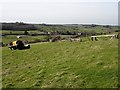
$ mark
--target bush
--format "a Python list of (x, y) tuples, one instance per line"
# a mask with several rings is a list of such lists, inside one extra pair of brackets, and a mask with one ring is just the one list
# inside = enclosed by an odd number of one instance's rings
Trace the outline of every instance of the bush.
[(2, 42), (0, 42), (0, 47), (2, 47), (6, 45)]

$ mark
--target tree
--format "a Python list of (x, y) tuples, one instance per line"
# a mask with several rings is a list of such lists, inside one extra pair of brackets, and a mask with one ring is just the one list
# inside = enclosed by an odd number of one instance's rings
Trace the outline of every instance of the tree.
[(28, 35), (27, 29), (26, 31), (25, 29), (24, 35)]

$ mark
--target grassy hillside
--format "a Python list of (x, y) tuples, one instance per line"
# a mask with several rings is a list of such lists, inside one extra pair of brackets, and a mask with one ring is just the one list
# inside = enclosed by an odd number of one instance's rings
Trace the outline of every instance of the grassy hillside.
[(2, 60), (3, 78), (2, 80), (4, 89), (9, 87), (12, 88), (27, 88), (25, 87), (34, 88), (81, 88), (112, 88), (117, 87), (118, 83), (117, 81), (118, 79), (118, 75), (117, 77), (118, 71), (118, 43), (117, 39), (113, 39), (111, 40), (107, 38), (105, 39), (101, 39), (98, 41), (87, 41), (89, 40), (82, 42), (71, 42), (67, 41), (63, 42), (48, 43), (36, 44), (31, 45), (31, 49), (25, 50), (12, 50), (14, 51), (8, 50), (8, 48), (7, 47), (3, 47), (2, 52)]

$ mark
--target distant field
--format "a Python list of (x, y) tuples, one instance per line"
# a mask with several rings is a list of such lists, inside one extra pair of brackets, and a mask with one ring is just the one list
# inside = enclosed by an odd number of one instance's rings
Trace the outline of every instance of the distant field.
[(24, 41), (28, 40), (26, 41), (31, 42), (37, 40), (41, 40), (45, 38), (47, 36), (31, 36), (21, 35), (19, 35), (23, 37), (21, 38), (17, 38), (18, 35), (8, 35), (2, 38), (2, 42), (6, 44), (16, 40), (20, 40)]
[[(24, 31), (26, 30), (17, 30), (19, 31), (15, 30), (3, 30), (1, 31), (0, 29), (0, 33), (5, 34), (24, 34)], [(27, 30), (29, 34), (34, 34), (32, 33), (36, 34), (40, 34), (41, 32), (37, 30)]]
[[(118, 33), (114, 31), (118, 30), (118, 27), (116, 26), (111, 26), (107, 27), (98, 25), (99, 26), (92, 27), (94, 26), (91, 26), (87, 25), (89, 26), (79, 25), (75, 25), (69, 24), (71, 25), (67, 24), (69, 25), (65, 24), (67, 25), (43, 25), (35, 24), (34, 26), (38, 29), (34, 30), (29, 30), (28, 28), (27, 33), (28, 31), (29, 35), (25, 36), (19, 40), (26, 40), (30, 42), (38, 41), (42, 40), (47, 37), (47, 35), (45, 36), (39, 35), (41, 36), (31, 36), (33, 33), (34, 35), (41, 34), (47, 32), (60, 32), (56, 34), (63, 36), (61, 37), (65, 37), (65, 35), (72, 35), (70, 34), (68, 33), (75, 33), (79, 32), (90, 33), (88, 34), (93, 33), (100, 33), (98, 34), (103, 33), (109, 34)], [(13, 30), (15, 29), (11, 30), (7, 29), (9, 30), (0, 30), (0, 33), (3, 34), (7, 34), (7, 36), (6, 37), (2, 37), (2, 42), (6, 44), (12, 41), (17, 40), (19, 39), (15, 38), (18, 36), (16, 35), (24, 35), (25, 30)]]
[(82, 42), (68, 42), (70, 41), (60, 42), (49, 43), (35, 44), (31, 45), (31, 49), (25, 50), (14, 50), (12, 51), (5, 47), (2, 48), (2, 71), (3, 69), (2, 76), (3, 76), (2, 80), (3, 84), (3, 88), (114, 88), (118, 86), (118, 39), (102, 38), (104, 39), (99, 39), (99, 41), (93, 41), (85, 40)]
[[(41, 25), (37, 24), (39, 25), (34, 25), (36, 28), (36, 30), (28, 30), (30, 29), (26, 30), (30, 33), (37, 33), (38, 34), (42, 32), (40, 31), (48, 31), (53, 32), (57, 31), (66, 32), (66, 31), (73, 32), (73, 31), (78, 32), (95, 32), (97, 33), (106, 32), (104, 33), (109, 32), (113, 32), (119, 29), (118, 28), (117, 26), (108, 26), (110, 27), (101, 26), (99, 25), (94, 27), (90, 26), (75, 25), (67, 24), (69, 25), (65, 24), (67, 25)], [(2, 30), (2, 33), (5, 34), (14, 33), (12, 34), (16, 33), (19, 34), (23, 34), (25, 30), (21, 29), (22, 30), (11, 30), (7, 29), (9, 30)], [(1, 33), (1, 29), (0, 31)]]
[(67, 24), (69, 25), (65, 24), (67, 25), (61, 25), (63, 26), (58, 25), (57, 27), (57, 25), (51, 26), (53, 25), (48, 26), (42, 25), (35, 25), (38, 29), (39, 30), (53, 31), (76, 31), (83, 32), (81, 31), (85, 32), (83, 31), (88, 32), (102, 32), (113, 31), (118, 30), (118, 27), (116, 26), (111, 26), (106, 28), (106, 27), (101, 26), (97, 26), (93, 27), (89, 26), (75, 25), (73, 25)]

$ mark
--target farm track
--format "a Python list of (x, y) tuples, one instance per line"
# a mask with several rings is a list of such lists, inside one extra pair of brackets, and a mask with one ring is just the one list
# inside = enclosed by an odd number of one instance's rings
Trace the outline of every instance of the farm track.
[(34, 45), (39, 44), (50, 43), (48, 42), (39, 42), (37, 43), (30, 43), (30, 45)]

